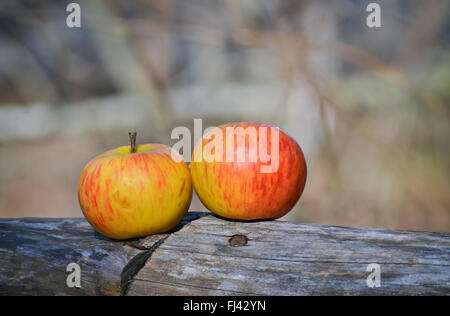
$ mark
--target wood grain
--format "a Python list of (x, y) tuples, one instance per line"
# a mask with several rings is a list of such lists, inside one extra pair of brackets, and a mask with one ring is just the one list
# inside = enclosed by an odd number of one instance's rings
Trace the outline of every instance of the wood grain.
[[(450, 234), (339, 227), (276, 221), (248, 222), (228, 221), (201, 212), (190, 212), (179, 226), (169, 232), (140, 239), (121, 241), (114, 241), (99, 234), (82, 218), (50, 219), (46, 218), (0, 219), (0, 295), (428, 295), (450, 295)], [(73, 261), (81, 266), (81, 288), (70, 288), (66, 286), (66, 266)], [(367, 287), (366, 280), (370, 273), (365, 270), (370, 263), (380, 264), (381, 273), (381, 287)]]
[[(123, 268), (140, 250), (128, 246), (122, 242), (114, 242), (95, 232), (85, 220), (80, 218), (48, 219), (26, 218), (28, 219), (0, 220), (0, 294), (29, 295), (118, 295), (120, 291), (120, 274)], [(66, 284), (66, 279), (69, 274), (66, 270), (67, 265), (72, 262), (79, 264), (81, 269), (81, 288), (69, 288)]]
[[(153, 295), (423, 295), (428, 294), (441, 295), (450, 294), (450, 239), (448, 234), (337, 227), (276, 221), (250, 223), (226, 221), (209, 215), (193, 222), (167, 238), (158, 248), (143, 268), (138, 272), (129, 288), (128, 295), (148, 294)], [(370, 273), (365, 270), (370, 263), (379, 263), (381, 271), (381, 287), (369, 288), (365, 282)], [(241, 247), (234, 247), (229, 244), (230, 237), (237, 234), (248, 236), (248, 243)]]
[[(179, 230), (186, 224), (207, 214), (200, 212), (193, 212), (188, 214), (178, 226), (170, 232), (150, 236), (146, 238), (122, 241), (114, 241), (96, 232), (84, 218), (38, 218), (0, 219), (0, 295), (122, 295), (126, 293), (129, 282), (152, 254), (154, 246), (173, 232)], [(69, 274), (66, 270), (67, 265), (72, 262), (79, 264), (81, 271), (81, 288), (74, 287), (69, 289), (66, 284), (66, 280)]]

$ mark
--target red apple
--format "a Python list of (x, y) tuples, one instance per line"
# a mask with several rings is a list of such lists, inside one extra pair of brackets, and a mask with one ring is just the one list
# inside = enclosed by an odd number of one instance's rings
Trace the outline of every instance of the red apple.
[(79, 202), (84, 215), (91, 225), (99, 232), (113, 239), (125, 239), (139, 237), (167, 231), (176, 226), (183, 219), (190, 205), (192, 194), (192, 187), (190, 174), (186, 164), (180, 156), (177, 163), (172, 159), (172, 155), (178, 155), (169, 147), (159, 144), (149, 144), (135, 145), (135, 133), (130, 133), (131, 140), (131, 146), (123, 146), (106, 152), (96, 157), (88, 163), (82, 172), (79, 180), (78, 191)]
[(300, 147), (294, 139), (278, 128), (263, 124), (249, 123), (233, 123), (220, 126), (205, 134), (201, 140), (195, 145), (191, 165), (191, 174), (194, 187), (199, 198), (206, 207), (217, 215), (230, 219), (247, 220), (274, 219), (285, 215), (292, 209), (302, 194), (306, 181), (307, 169), (303, 153)]

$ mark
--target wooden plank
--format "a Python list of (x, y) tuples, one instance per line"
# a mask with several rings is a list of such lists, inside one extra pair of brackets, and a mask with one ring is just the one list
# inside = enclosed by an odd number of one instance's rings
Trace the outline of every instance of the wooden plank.
[[(114, 241), (96, 232), (84, 218), (22, 218), (18, 219), (0, 219), (0, 295), (116, 295), (125, 294), (129, 282), (146, 261), (153, 251), (155, 245), (171, 233), (153, 235), (145, 238), (123, 241)], [(65, 270), (70, 262), (80, 265), (81, 275), (81, 288), (66, 286), (66, 280), (70, 273)], [(178, 230), (190, 221), (205, 215), (205, 213), (194, 212), (188, 214), (184, 219), (172, 232)]]
[[(128, 295), (352, 295), (423, 295), (428, 294), (441, 295), (450, 294), (450, 234), (337, 227), (276, 221), (254, 222), (250, 223), (227, 221), (211, 216), (207, 216), (191, 223), (167, 238), (155, 251), (142, 269), (138, 272), (129, 288)], [(381, 286), (371, 288), (367, 286), (366, 280), (370, 273), (366, 271), (367, 265), (373, 263), (380, 264)], [(247, 236), (249, 241), (245, 246), (234, 247), (229, 244), (229, 239), (236, 234)]]
[[(190, 212), (179, 226), (170, 232), (139, 239), (123, 241), (113, 241), (95, 232), (83, 218), (49, 219), (0, 219), (0, 295), (238, 295), (420, 295), (425, 294), (450, 295), (450, 234), (338, 227), (277, 221), (249, 222), (228, 221), (204, 213)], [(71, 261), (81, 266), (81, 288), (69, 288), (66, 284), (68, 273), (65, 268)], [(378, 263), (381, 270), (381, 286), (372, 288), (367, 286), (366, 280), (370, 272), (366, 272), (367, 264)], [(233, 235), (243, 236), (229, 242)]]
[[(82, 218), (48, 219), (26, 218), (26, 219), (0, 220), (0, 295), (118, 295), (120, 291), (120, 273), (130, 260), (141, 251), (135, 248), (126, 246), (127, 244), (114, 242), (95, 232), (89, 224)], [(66, 270), (67, 265), (72, 262), (80, 265), (81, 271), (81, 288), (74, 287), (70, 289), (66, 284), (66, 280), (69, 274)]]

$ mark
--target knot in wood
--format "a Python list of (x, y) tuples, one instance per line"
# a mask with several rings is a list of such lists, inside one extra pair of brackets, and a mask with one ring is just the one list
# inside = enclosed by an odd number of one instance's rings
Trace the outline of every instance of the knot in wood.
[(237, 247), (241, 246), (245, 246), (248, 242), (248, 237), (244, 235), (238, 234), (231, 236), (231, 239), (230, 237), (229, 242), (230, 246)]

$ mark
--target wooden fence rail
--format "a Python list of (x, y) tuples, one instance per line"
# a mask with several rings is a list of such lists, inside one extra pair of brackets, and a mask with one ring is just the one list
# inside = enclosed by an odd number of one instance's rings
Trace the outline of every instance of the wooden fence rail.
[[(418, 232), (339, 227), (278, 221), (248, 222), (227, 221), (206, 213), (190, 212), (179, 226), (171, 232), (128, 241), (113, 241), (99, 234), (82, 218), (64, 218), (60, 219), (40, 218), (0, 219), (0, 295), (364, 295), (450, 295), (450, 233)], [(76, 270), (67, 269), (70, 263), (76, 263), (80, 268), (80, 287), (68, 287), (67, 280), (76, 280)]]

